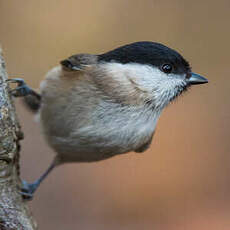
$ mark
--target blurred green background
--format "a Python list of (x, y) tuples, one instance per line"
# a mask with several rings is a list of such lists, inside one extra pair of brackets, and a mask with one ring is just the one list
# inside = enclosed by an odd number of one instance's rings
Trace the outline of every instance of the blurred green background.
[[(0, 0), (0, 42), (4, 51), (9, 77), (23, 77), (31, 87), (37, 88), (47, 71), (61, 60), (75, 53), (101, 53), (121, 45), (140, 40), (148, 40), (160, 42), (179, 51), (191, 64), (194, 71), (208, 78), (210, 83), (206, 85), (195, 86), (166, 109), (159, 121), (156, 134), (150, 150), (142, 154), (130, 154), (118, 156), (102, 162), (86, 164), (70, 164), (61, 166), (54, 171), (42, 185), (30, 205), (41, 229), (122, 230), (183, 230), (229, 230), (230, 222), (230, 130), (230, 64), (230, 0), (213, 1), (157, 0), (106, 0), (83, 0), (41, 0), (37, 1), (25, 0)], [(17, 101), (17, 109), (26, 139), (22, 142), (21, 163), (22, 177), (29, 181), (36, 179), (48, 166), (54, 154), (42, 137), (39, 126), (34, 120), (32, 115)]]

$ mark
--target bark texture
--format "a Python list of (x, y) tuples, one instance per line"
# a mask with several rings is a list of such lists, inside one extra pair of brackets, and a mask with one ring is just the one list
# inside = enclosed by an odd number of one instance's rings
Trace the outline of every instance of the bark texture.
[(19, 172), (19, 156), (20, 146), (19, 142), (23, 135), (20, 128), (16, 115), (14, 106), (11, 99), (9, 92), (9, 86), (7, 82), (6, 84), (7, 74), (5, 68), (5, 64), (4, 60), (2, 56), (1, 47), (0, 50), (0, 230), (33, 230), (38, 228), (28, 208), (27, 204), (22, 198), (19, 192), (21, 182)]

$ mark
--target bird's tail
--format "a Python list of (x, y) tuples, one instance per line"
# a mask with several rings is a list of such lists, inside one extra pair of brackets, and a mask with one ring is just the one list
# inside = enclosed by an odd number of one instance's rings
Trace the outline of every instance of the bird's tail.
[(29, 95), (28, 95), (24, 97), (23, 98), (23, 102), (25, 105), (31, 112), (36, 113), (37, 113), (40, 108), (41, 104), (41, 97), (39, 97), (36, 95), (31, 94)]

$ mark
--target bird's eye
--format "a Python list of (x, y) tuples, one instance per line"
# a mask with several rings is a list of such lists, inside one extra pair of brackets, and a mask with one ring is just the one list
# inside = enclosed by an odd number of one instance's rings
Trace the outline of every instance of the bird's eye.
[(171, 73), (173, 68), (171, 64), (164, 64), (161, 66), (161, 70), (165, 73)]

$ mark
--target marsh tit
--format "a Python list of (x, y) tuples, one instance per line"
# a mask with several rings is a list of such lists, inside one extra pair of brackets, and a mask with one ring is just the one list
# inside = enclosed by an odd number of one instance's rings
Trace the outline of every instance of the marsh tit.
[(38, 180), (31, 184), (23, 182), (23, 194), (26, 198), (30, 198), (43, 180), (54, 167), (63, 163), (74, 162), (93, 162), (103, 160), (119, 154), (131, 152), (143, 152), (149, 148), (153, 138), (157, 122), (162, 111), (168, 104), (192, 85), (207, 83), (207, 79), (192, 72), (189, 63), (176, 51), (158, 43), (152, 42), (135, 42), (98, 55), (88, 54), (76, 54), (60, 62), (58, 66), (50, 70), (40, 86), (40, 94), (29, 88), (22, 79), (11, 79), (10, 81), (17, 82), (19, 86), (12, 91), (14, 96), (25, 96), (25, 101), (31, 109), (38, 112), (43, 133), (48, 143), (56, 152), (56, 156), (53, 162), (46, 172)]

